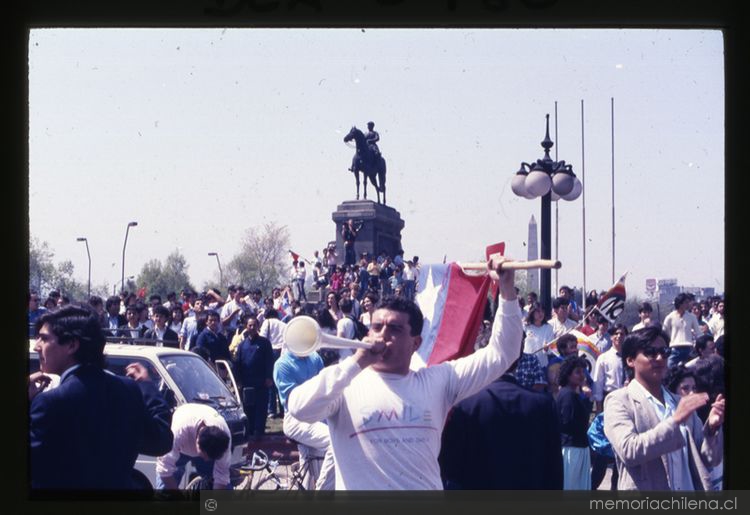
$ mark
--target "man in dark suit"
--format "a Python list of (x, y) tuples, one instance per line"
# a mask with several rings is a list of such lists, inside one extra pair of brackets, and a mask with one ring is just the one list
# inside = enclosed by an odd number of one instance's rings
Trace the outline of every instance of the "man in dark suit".
[(106, 299), (105, 305), (106, 317), (102, 322), (102, 326), (106, 331), (108, 335), (115, 336), (119, 335), (119, 328), (127, 324), (127, 321), (124, 315), (120, 313), (121, 300), (119, 296), (114, 295)]
[(239, 382), (243, 392), (243, 404), (248, 422), (248, 428), (256, 440), (265, 435), (266, 414), (270, 389), (273, 385), (273, 370), (275, 359), (270, 341), (266, 338), (259, 335), (259, 324), (256, 317), (248, 317), (243, 334), (244, 338), (237, 350), (234, 366), (235, 376)]
[(441, 472), (446, 489), (548, 490), (563, 489), (563, 471), (558, 419), (554, 400), (550, 394), (534, 391), (520, 386), (513, 375), (520, 357), (506, 373), (483, 390), (457, 404), (450, 413), (443, 434), (439, 460)]
[(204, 348), (208, 351), (209, 359), (212, 364), (216, 359), (230, 360), (229, 344), (226, 338), (220, 329), (220, 317), (219, 313), (213, 310), (207, 311), (206, 326), (198, 335), (195, 346), (197, 348)]
[[(86, 308), (71, 306), (42, 316), (38, 322), (39, 329), (35, 349), (39, 356), (40, 370), (29, 377), (30, 421), (30, 467), (32, 488), (48, 490), (118, 490), (135, 488), (133, 469), (138, 453), (156, 456), (168, 453), (172, 445), (171, 414), (167, 405), (151, 382), (116, 376), (104, 370), (104, 335), (96, 314)], [(51, 378), (47, 374), (60, 374), (60, 386), (44, 392)]]
[(170, 311), (164, 305), (155, 305), (153, 309), (152, 319), (154, 324), (153, 328), (148, 330), (144, 334), (144, 338), (157, 340), (161, 342), (163, 346), (168, 347), (179, 348), (178, 337), (177, 333), (168, 327), (167, 322), (170, 316)]

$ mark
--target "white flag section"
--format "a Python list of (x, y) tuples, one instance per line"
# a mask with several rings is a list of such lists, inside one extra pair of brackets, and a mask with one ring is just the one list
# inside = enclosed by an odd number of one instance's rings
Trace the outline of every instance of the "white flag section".
[(421, 335), (422, 344), (411, 360), (413, 368), (433, 365), (463, 357), (472, 353), (487, 301), (488, 289), (491, 281), (488, 276), (467, 275), (457, 263), (424, 266), (420, 274), (420, 285), (416, 299), (425, 319)]
[(420, 348), (412, 355), (411, 368), (415, 370), (426, 366), (433, 349), (441, 323), (448, 290), (449, 270), (450, 264), (432, 264), (421, 267), (419, 279), (419, 286), (416, 295), (416, 300), (424, 317), (424, 323), (421, 335), (422, 341)]

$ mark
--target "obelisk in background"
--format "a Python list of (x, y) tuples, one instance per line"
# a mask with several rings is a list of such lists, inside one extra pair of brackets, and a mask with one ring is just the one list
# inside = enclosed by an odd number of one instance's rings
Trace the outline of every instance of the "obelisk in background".
[[(534, 260), (538, 259), (537, 224), (533, 215), (532, 214), (528, 227), (528, 260)], [(531, 269), (527, 271), (527, 292), (532, 291), (539, 294), (540, 285), (539, 280), (539, 269)]]

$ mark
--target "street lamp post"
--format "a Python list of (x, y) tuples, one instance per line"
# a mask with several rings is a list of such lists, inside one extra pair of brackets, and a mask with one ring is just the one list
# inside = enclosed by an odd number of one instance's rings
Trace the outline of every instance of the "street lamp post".
[[(551, 259), (551, 202), (561, 199), (572, 201), (578, 198), (582, 191), (582, 184), (573, 172), (572, 165), (566, 164), (564, 160), (556, 161), (551, 159), (549, 152), (554, 144), (549, 135), (549, 114), (546, 114), (546, 133), (545, 138), (541, 143), (545, 153), (543, 158), (532, 164), (522, 162), (520, 167), (512, 181), (511, 188), (516, 195), (529, 199), (541, 197), (541, 259)], [(550, 315), (551, 303), (551, 269), (542, 269), (540, 279), (540, 299), (546, 314)]]
[(91, 298), (91, 259), (90, 255), (88, 242), (86, 237), (77, 237), (77, 241), (81, 242), (81, 241), (85, 242), (87, 251), (88, 261), (88, 297)]
[(121, 286), (121, 291), (124, 290), (124, 281), (125, 277), (124, 273), (125, 261), (125, 253), (127, 242), (128, 235), (130, 227), (134, 227), (138, 225), (138, 223), (134, 221), (128, 223), (126, 230), (126, 233), (123, 247), (122, 262)]
[(214, 252), (210, 252), (209, 251), (208, 256), (215, 256), (216, 258), (220, 274), (220, 286), (224, 287), (223, 286), (223, 275), (220, 262), (218, 253)]

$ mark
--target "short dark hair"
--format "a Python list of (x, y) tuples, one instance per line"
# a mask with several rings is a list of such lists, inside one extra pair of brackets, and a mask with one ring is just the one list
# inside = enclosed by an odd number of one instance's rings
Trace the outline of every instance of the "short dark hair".
[(556, 344), (559, 353), (561, 347), (567, 349), (571, 345), (577, 347), (577, 338), (575, 335), (568, 333), (561, 335), (557, 340)]
[(94, 295), (89, 298), (88, 304), (94, 307), (103, 305), (104, 302), (102, 298), (98, 296)]
[(377, 310), (383, 309), (407, 314), (409, 319), (409, 324), (411, 328), (410, 336), (417, 336), (421, 334), (424, 322), (424, 318), (420, 309), (416, 303), (410, 300), (399, 297), (388, 297), (378, 304)]
[(158, 300), (160, 303), (162, 299), (160, 295), (158, 294), (153, 294), (149, 296), (149, 301)]
[(121, 302), (121, 298), (118, 296), (115, 295), (108, 297), (106, 301), (105, 302), (105, 308), (108, 312), (112, 306), (116, 304), (119, 306)]
[(714, 402), (717, 395), (724, 392), (724, 372), (725, 362), (723, 358), (717, 355), (713, 355), (705, 360), (699, 360), (694, 370), (694, 374), (696, 381), (696, 390), (699, 392), (705, 392), (709, 394), (709, 401)]
[(678, 393), (677, 389), (680, 383), (686, 378), (691, 377), (695, 378), (694, 372), (691, 370), (686, 368), (681, 363), (670, 368), (667, 376), (664, 382), (665, 386), (673, 393)]
[(713, 341), (713, 337), (709, 335), (701, 335), (696, 339), (694, 347), (699, 356), (701, 352), (706, 349), (709, 342)]
[(152, 310), (153, 315), (159, 314), (167, 318), (168, 318), (172, 315), (171, 314), (170, 310), (163, 305), (159, 304), (161, 305), (154, 306)]
[(622, 331), (624, 332), (624, 336), (627, 336), (629, 333), (627, 326), (621, 323), (617, 323), (610, 327), (610, 328), (608, 332), (613, 335), (614, 333), (618, 331)]
[(222, 457), (229, 447), (230, 437), (221, 428), (213, 426), (204, 426), (200, 432), (198, 438), (198, 444), (201, 450), (212, 460), (217, 460)]
[(220, 321), (221, 319), (220, 314), (215, 310), (211, 309), (205, 311), (206, 315), (206, 320), (209, 318), (214, 317), (219, 319)]
[(339, 307), (343, 313), (349, 314), (352, 311), (353, 305), (352, 299), (348, 297), (344, 297), (339, 303)]
[(643, 303), (639, 305), (638, 312), (641, 313), (645, 312), (649, 313), (653, 312), (653, 308), (651, 304), (648, 302), (643, 302)]
[(104, 368), (104, 356), (105, 336), (99, 322), (98, 316), (89, 306), (65, 306), (53, 312), (46, 313), (40, 317), (36, 323), (37, 335), (42, 326), (48, 325), (50, 332), (56, 336), (60, 345), (75, 340), (79, 341), (79, 347), (73, 356), (77, 363)]
[(557, 297), (553, 300), (552, 305), (553, 309), (555, 310), (564, 305), (567, 306), (571, 303), (570, 302), (569, 300), (563, 297)]
[(572, 373), (573, 373), (575, 369), (580, 368), (586, 371), (587, 365), (587, 361), (585, 358), (576, 356), (568, 356), (562, 363), (559, 368), (558, 381), (559, 386), (566, 386)]
[(274, 308), (269, 307), (264, 311), (264, 315), (265, 319), (273, 319), (271, 318), (280, 319), (278, 311)]
[(689, 294), (685, 293), (680, 293), (675, 297), (674, 302), (674, 307), (675, 309), (682, 305), (684, 302), (690, 299)]
[(662, 338), (668, 346), (671, 338), (664, 332), (660, 326), (649, 326), (634, 331), (623, 340), (621, 348), (621, 356), (623, 365), (623, 369), (630, 378), (632, 378), (632, 369), (627, 364), (627, 359), (636, 357), (638, 353), (650, 346), (657, 338)]

